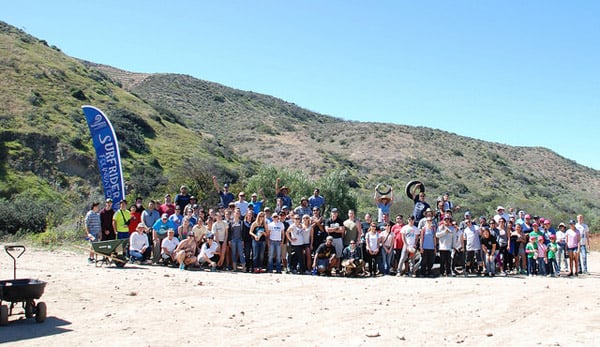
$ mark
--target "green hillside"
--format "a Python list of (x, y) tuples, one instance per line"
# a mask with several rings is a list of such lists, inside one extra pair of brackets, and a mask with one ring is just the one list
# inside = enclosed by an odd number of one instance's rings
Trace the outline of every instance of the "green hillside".
[[(49, 228), (73, 220), (85, 211), (85, 206), (102, 195), (93, 148), (81, 106), (89, 103), (103, 110), (111, 119), (120, 141), (128, 194), (158, 199), (166, 191), (174, 193), (180, 184), (187, 183), (208, 207), (217, 201), (209, 178), (216, 174), (220, 180), (232, 182), (235, 189), (246, 189), (253, 175), (266, 165), (278, 170), (300, 171), (310, 179), (316, 180), (333, 172), (344, 170), (344, 178), (358, 199), (358, 208), (362, 213), (372, 210), (371, 191), (378, 182), (392, 183), (398, 192), (393, 212), (409, 213), (412, 204), (400, 193), (408, 180), (417, 179), (425, 182), (429, 193), (428, 200), (433, 205), (436, 196), (446, 191), (452, 192), (454, 202), (479, 214), (489, 214), (497, 204), (520, 208), (553, 218), (566, 219), (583, 212), (594, 229), (600, 222), (600, 172), (575, 163), (544, 148), (515, 147), (477, 140), (439, 130), (391, 124), (351, 122), (309, 111), (274, 97), (235, 89), (183, 75), (133, 73), (69, 57), (53, 46), (0, 21), (0, 198), (10, 202), (35, 201), (52, 210), (54, 218), (47, 218)], [(312, 189), (308, 186), (299, 186), (291, 192), (296, 201)], [(264, 190), (270, 194), (273, 188), (265, 185)]]

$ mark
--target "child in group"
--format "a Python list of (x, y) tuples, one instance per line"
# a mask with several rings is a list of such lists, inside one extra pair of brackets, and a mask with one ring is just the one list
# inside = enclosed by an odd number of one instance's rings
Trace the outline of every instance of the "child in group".
[(546, 265), (548, 261), (547, 258), (547, 247), (544, 242), (544, 237), (540, 235), (539, 237), (538, 235), (537, 250), (537, 266), (538, 274), (541, 276), (546, 276)]
[(559, 250), (556, 241), (556, 236), (552, 234), (549, 236), (550, 242), (548, 245), (548, 251), (547, 255), (548, 261), (549, 266), (548, 267), (549, 273), (551, 277), (555, 277), (556, 275), (560, 276), (560, 272), (559, 265), (557, 262), (557, 254)]
[(527, 273), (530, 277), (534, 275), (536, 268), (535, 270), (535, 266), (537, 255), (537, 247), (536, 238), (535, 236), (531, 236), (525, 248), (525, 252), (527, 256)]

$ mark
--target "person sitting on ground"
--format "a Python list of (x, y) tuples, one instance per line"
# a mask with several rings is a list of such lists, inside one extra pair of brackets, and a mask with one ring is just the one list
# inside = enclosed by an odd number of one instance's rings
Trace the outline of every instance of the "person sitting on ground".
[(149, 246), (148, 239), (145, 233), (147, 228), (144, 223), (138, 223), (136, 228), (136, 232), (132, 233), (129, 240), (129, 253), (131, 262), (137, 261), (142, 262), (150, 258), (151, 253), (151, 249)]
[(342, 255), (342, 268), (344, 272), (347, 277), (353, 277), (365, 274), (364, 273), (364, 260), (362, 259), (362, 255), (361, 248), (356, 246), (356, 240), (351, 240), (348, 246), (343, 250)]
[(215, 242), (213, 233), (208, 233), (206, 236), (206, 241), (201, 247), (200, 254), (198, 260), (199, 263), (206, 263), (210, 265), (212, 271), (216, 271), (217, 265), (221, 254), (220, 250), (220, 246), (218, 242)]
[(161, 246), (161, 256), (163, 263), (163, 265), (167, 266), (175, 263), (175, 255), (174, 251), (179, 243), (179, 239), (173, 235), (176, 233), (173, 229), (168, 229), (167, 234), (167, 238), (163, 239)]
[(175, 250), (175, 258), (181, 271), (187, 266), (197, 264), (198, 242), (195, 236), (193, 231), (190, 231), (187, 238), (179, 243)]
[(320, 273), (318, 274), (324, 273), (329, 276), (331, 275), (331, 270), (337, 267), (336, 249), (333, 243), (334, 238), (331, 236), (327, 236), (325, 243), (320, 244), (315, 253), (315, 255), (312, 266), (313, 266), (313, 274)]

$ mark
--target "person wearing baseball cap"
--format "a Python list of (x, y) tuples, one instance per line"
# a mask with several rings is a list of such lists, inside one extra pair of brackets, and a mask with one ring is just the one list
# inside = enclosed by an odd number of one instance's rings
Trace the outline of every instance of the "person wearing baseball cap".
[(213, 233), (208, 233), (206, 236), (206, 241), (201, 247), (198, 261), (201, 263), (205, 263), (209, 264), (212, 272), (216, 271), (217, 265), (221, 256), (220, 248), (218, 242), (215, 242)]
[(161, 257), (161, 246), (164, 239), (168, 236), (167, 231), (170, 229), (176, 230), (178, 228), (173, 221), (169, 219), (167, 213), (163, 213), (160, 219), (157, 220), (152, 227), (153, 247), (153, 261), (156, 265), (158, 263)]

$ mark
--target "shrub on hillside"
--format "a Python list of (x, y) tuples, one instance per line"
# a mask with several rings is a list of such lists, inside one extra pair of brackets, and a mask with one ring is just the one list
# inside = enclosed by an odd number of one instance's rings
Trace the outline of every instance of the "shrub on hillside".
[(48, 218), (53, 210), (52, 203), (47, 201), (33, 200), (24, 197), (20, 197), (12, 200), (0, 199), (0, 219), (2, 222), (2, 226), (0, 226), (0, 235), (9, 234), (15, 234), (19, 231), (26, 232), (32, 232), (37, 233), (42, 232), (46, 229)]

